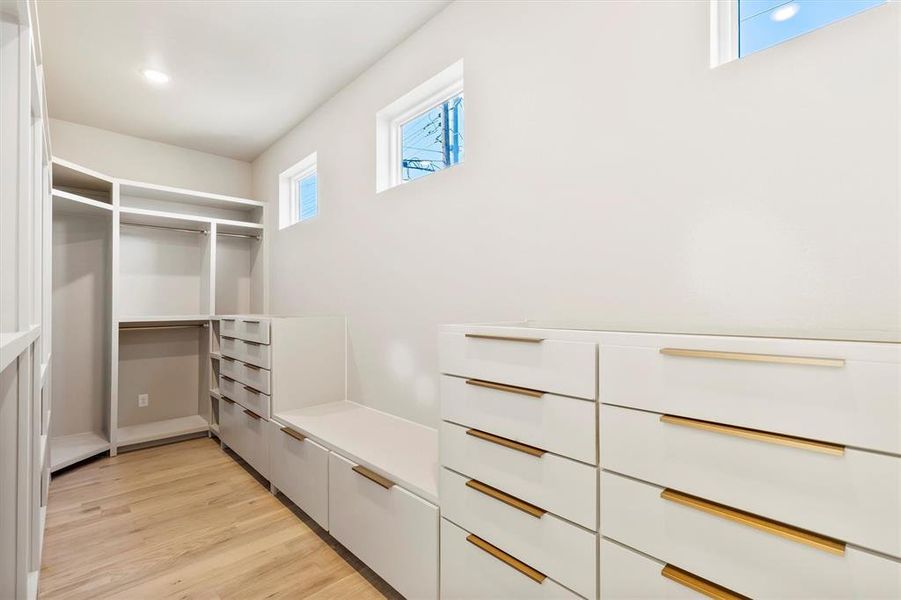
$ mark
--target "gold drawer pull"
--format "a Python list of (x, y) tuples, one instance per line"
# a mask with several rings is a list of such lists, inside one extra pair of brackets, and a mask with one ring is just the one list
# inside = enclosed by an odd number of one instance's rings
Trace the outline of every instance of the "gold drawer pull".
[(237, 338), (229, 336), (221, 335), (222, 339), (228, 340), (235, 341)]
[(306, 436), (294, 430), (287, 427), (281, 427), (281, 431), (289, 436), (298, 440), (302, 442), (306, 440)]
[(515, 450), (532, 456), (539, 457), (543, 456), (546, 452), (545, 450), (498, 436), (476, 429), (467, 429), (466, 434), (489, 442)]
[(545, 575), (475, 535), (470, 533), (466, 538), (466, 541), (472, 544), (538, 583), (543, 583), (546, 577)]
[(752, 429), (687, 418), (670, 415), (660, 415), (660, 421), (667, 423), (727, 435), (768, 443), (782, 445), (817, 452), (840, 456), (844, 455), (845, 447), (841, 445), (802, 438)]
[(245, 390), (255, 395), (259, 395), (263, 393), (251, 387), (245, 385), (244, 387), (243, 385), (244, 390)]
[(351, 469), (358, 474), (372, 481), (385, 489), (389, 489), (395, 485), (394, 482), (360, 465), (355, 465)]
[(527, 388), (506, 385), (474, 379), (468, 379), (464, 382), (469, 385), (518, 394), (536, 398), (540, 398), (543, 396), (544, 392)]
[(478, 339), (504, 341), (532, 343), (540, 343), (544, 341), (544, 338), (532, 338), (522, 337), (504, 336), (480, 334), (465, 334), (465, 337), (469, 338)]
[(668, 564), (661, 571), (662, 576), (682, 585), (714, 600), (748, 600), (748, 598), (700, 577), (694, 575), (688, 572)]
[(763, 354), (689, 349), (677, 348), (662, 348), (658, 351), (663, 355), (686, 357), (766, 363), (788, 364), (830, 367), (842, 367), (846, 364), (844, 359)]
[(547, 511), (506, 493), (473, 479), (466, 481), (466, 486), (471, 488), (510, 506), (537, 518), (541, 518)]
[(259, 346), (263, 345), (261, 343), (247, 340), (241, 340), (247, 345), (255, 346)]
[(226, 396), (222, 395), (220, 395), (220, 398), (230, 404), (235, 404), (235, 401)]
[(845, 550), (845, 543), (837, 540), (746, 512), (666, 488), (659, 494), (664, 499), (741, 524), (831, 553), (843, 555)]
[(258, 324), (261, 322), (258, 320), (252, 320), (244, 319), (243, 322), (246, 323), (254, 324)]
[(234, 322), (236, 320), (233, 318), (220, 318), (220, 321)]
[(230, 362), (235, 362), (235, 359), (224, 355), (221, 355), (220, 358), (225, 361)]
[(252, 365), (248, 363), (244, 363), (244, 366), (252, 370), (259, 371), (260, 369), (260, 367), (253, 365)]
[(222, 374), (221, 377), (223, 379), (230, 382), (234, 383), (235, 381), (234, 379), (226, 375)]
[(245, 409), (244, 412), (247, 415), (256, 420), (260, 420), (262, 417), (254, 412), (247, 409)]

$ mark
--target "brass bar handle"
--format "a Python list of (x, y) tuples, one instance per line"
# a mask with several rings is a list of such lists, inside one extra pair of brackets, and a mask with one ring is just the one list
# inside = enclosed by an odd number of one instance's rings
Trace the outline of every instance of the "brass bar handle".
[(728, 520), (741, 524), (824, 551), (844, 556), (845, 548), (845, 543), (841, 541), (746, 512), (667, 488), (660, 493), (661, 498)]
[(485, 552), (535, 581), (540, 584), (546, 579), (545, 575), (533, 568), (473, 534), (469, 534), (466, 538), (466, 541), (474, 545)]
[(230, 404), (235, 404), (235, 401), (226, 396), (220, 394), (220, 398)]
[(245, 390), (256, 395), (258, 395), (262, 394), (262, 392), (251, 387), (245, 385), (243, 388)]
[(227, 340), (231, 340), (233, 341), (237, 339), (237, 338), (231, 336), (221, 335), (222, 338)]
[(502, 437), (498, 436), (476, 429), (467, 429), (466, 434), (491, 443), (495, 444), (520, 452), (536, 457), (542, 457), (546, 452), (545, 450)]
[(233, 322), (237, 319), (231, 318), (221, 318), (218, 320), (223, 321)]
[(234, 383), (236, 380), (228, 376), (229, 375), (220, 374), (220, 377), (225, 380)]
[(671, 565), (667, 563), (661, 571), (662, 576), (712, 599), (717, 600), (749, 600), (747, 597), (736, 593), (726, 588)]
[(235, 359), (227, 356), (223, 355), (220, 354), (220, 358), (228, 362), (235, 362)]
[(541, 398), (545, 392), (527, 388), (512, 386), (474, 379), (466, 379), (465, 383), (469, 385), (490, 389), (523, 395), (536, 398)]
[(547, 511), (504, 492), (473, 479), (466, 481), (466, 486), (471, 488), (483, 494), (510, 506), (534, 517), (540, 519)]
[(298, 440), (302, 442), (306, 440), (306, 436), (290, 428), (286, 427), (281, 427), (281, 431), (289, 436)]
[(531, 343), (540, 343), (546, 340), (543, 338), (533, 338), (525, 337), (505, 336), (481, 334), (473, 334), (467, 333), (464, 337), (470, 338), (488, 340), (505, 341)]
[(792, 356), (788, 355), (759, 354), (751, 353), (702, 350), (678, 348), (662, 348), (658, 351), (663, 355), (673, 356), (737, 361), (816, 366), (841, 368), (845, 365), (845, 360), (833, 358)]
[(386, 489), (389, 489), (395, 485), (394, 482), (376, 473), (375, 472), (360, 465), (354, 465), (352, 468), (353, 471), (369, 480)]
[(842, 445), (829, 443), (797, 437), (734, 426), (670, 415), (660, 415), (660, 422), (676, 425), (767, 443), (781, 445), (816, 452), (839, 456), (844, 455), (846, 448)]
[(256, 420), (260, 420), (262, 417), (254, 412), (247, 409), (245, 409), (244, 412), (247, 415)]
[(260, 322), (259, 320), (255, 320), (243, 319), (243, 322), (248, 323), (255, 324), (259, 324)]
[(244, 343), (250, 345), (255, 346), (259, 346), (263, 345), (261, 343), (247, 340), (242, 340)]
[(252, 365), (248, 363), (243, 363), (245, 367), (255, 371), (259, 371), (260, 369), (261, 368), (255, 365)]

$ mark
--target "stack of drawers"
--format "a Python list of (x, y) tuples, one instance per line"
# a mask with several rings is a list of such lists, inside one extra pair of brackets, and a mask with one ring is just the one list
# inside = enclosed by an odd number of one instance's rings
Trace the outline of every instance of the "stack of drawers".
[(597, 597), (597, 346), (594, 342), (539, 338), (527, 332), (515, 335), (492, 335), (471, 327), (470, 332), (447, 330), (440, 333), (441, 395), (442, 422), (440, 431), (441, 571), (441, 596), (447, 598), (593, 598)]
[(220, 437), (223, 444), (229, 447), (265, 478), (269, 477), (267, 424), (270, 417), (271, 403), (271, 370), (270, 320), (251, 316), (229, 316), (220, 318), (220, 349), (221, 353), (219, 382), (220, 404)]
[(602, 598), (689, 598), (695, 590), (709, 595), (772, 598), (900, 598), (901, 594), (901, 365), (898, 344), (611, 333), (602, 335), (599, 347), (601, 496), (600, 590)]

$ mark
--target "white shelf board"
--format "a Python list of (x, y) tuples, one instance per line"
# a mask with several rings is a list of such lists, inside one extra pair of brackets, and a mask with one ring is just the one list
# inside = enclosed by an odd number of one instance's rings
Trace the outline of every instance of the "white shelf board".
[(209, 231), (213, 218), (163, 211), (125, 207), (120, 207), (120, 220), (123, 225), (133, 224), (157, 227), (191, 229), (199, 231)]
[(29, 329), (15, 332), (0, 333), (0, 371), (5, 370), (8, 365), (14, 360), (36, 339), (40, 332), (40, 325), (33, 325)]
[(52, 175), (54, 185), (98, 191), (111, 192), (112, 188), (113, 178), (64, 159), (52, 157)]
[(162, 201), (196, 204), (194, 205), (234, 210), (249, 210), (263, 207), (264, 203), (250, 199), (186, 189), (120, 179), (120, 196), (131, 196)]
[(106, 438), (94, 432), (83, 433), (51, 438), (50, 443), (51, 472), (55, 471), (109, 450), (110, 444)]
[(209, 392), (211, 396), (217, 399), (221, 399), (221, 397), (220, 390), (216, 388), (211, 388)]
[(209, 356), (212, 360), (221, 360), (221, 353), (217, 352), (211, 352), (210, 351)]
[(111, 204), (92, 199), (62, 190), (52, 189), (53, 205), (53, 210), (54, 214), (75, 214), (93, 216), (99, 216), (112, 215), (113, 207)]
[(223, 233), (239, 234), (257, 236), (262, 235), (264, 227), (258, 223), (237, 221), (221, 219), (213, 219), (217, 224), (217, 231)]
[(194, 314), (192, 315), (140, 315), (119, 317), (118, 321), (120, 330), (142, 326), (163, 325), (200, 325), (207, 324), (210, 318), (208, 314)]
[(209, 430), (209, 423), (200, 415), (189, 416), (152, 422), (144, 424), (119, 428), (117, 434), (118, 446), (124, 446), (171, 438), (205, 431)]
[(307, 435), (328, 448), (371, 469), (433, 503), (438, 504), (438, 432), (434, 429), (348, 401), (318, 405), (275, 414), (274, 419), (283, 425)]

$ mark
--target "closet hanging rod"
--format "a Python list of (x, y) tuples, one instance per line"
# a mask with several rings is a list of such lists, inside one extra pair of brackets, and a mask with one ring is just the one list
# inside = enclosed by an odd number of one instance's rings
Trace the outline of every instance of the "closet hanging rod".
[[(209, 230), (174, 227), (126, 222), (122, 222), (119, 224), (129, 226), (182, 232), (191, 233), (201, 233), (205, 235), (209, 234)], [(253, 239), (262, 240), (260, 235), (241, 234), (225, 232), (217, 232), (217, 236), (221, 236)]]
[(202, 327), (206, 327), (208, 325), (201, 323), (195, 324), (183, 324), (161, 325), (140, 326), (134, 327), (119, 327), (119, 331), (133, 331), (146, 330), (169, 329), (174, 329)]
[(209, 233), (207, 230), (174, 227), (127, 222), (121, 222), (121, 225), (125, 225), (135, 227), (140, 227), (163, 230), (167, 230), (190, 233), (201, 233), (205, 235)]

